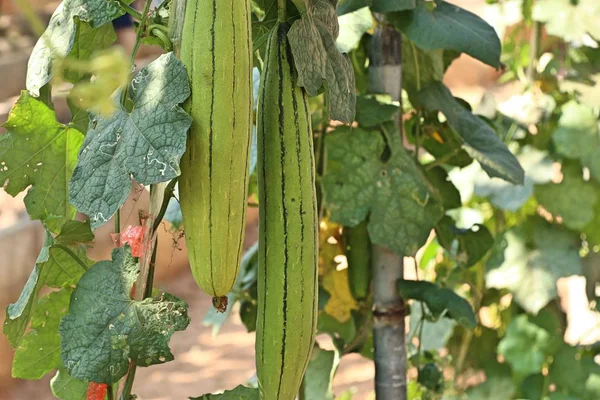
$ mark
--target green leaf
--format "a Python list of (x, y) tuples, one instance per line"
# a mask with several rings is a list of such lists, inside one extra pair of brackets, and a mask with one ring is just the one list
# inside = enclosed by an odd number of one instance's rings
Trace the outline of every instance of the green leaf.
[(486, 284), (487, 288), (509, 289), (513, 294), (517, 303), (530, 313), (536, 314), (552, 299), (557, 295), (556, 283), (559, 278), (581, 273), (581, 263), (579, 255), (579, 245), (578, 238), (565, 229), (559, 226), (550, 224), (543, 220), (536, 218), (525, 225), (510, 229), (500, 238), (495, 246), (487, 266)]
[(423, 397), (426, 393), (427, 392), (425, 388), (421, 386), (421, 384), (415, 380), (411, 380), (408, 382), (407, 391), (407, 399), (410, 400), (423, 400)]
[(516, 211), (520, 208), (530, 199), (534, 192), (534, 184), (544, 184), (550, 182), (555, 175), (553, 163), (555, 162), (549, 157), (547, 152), (538, 150), (531, 146), (527, 145), (520, 149), (517, 158), (525, 172), (525, 179), (523, 185), (514, 185), (502, 180), (495, 178), (489, 178), (482, 170), (476, 174), (475, 181), (474, 193), (479, 196), (488, 198), (493, 205), (503, 210)]
[(498, 345), (498, 353), (503, 356), (511, 365), (514, 372), (523, 377), (530, 374), (541, 372), (547, 357), (547, 353), (550, 337), (550, 333), (535, 324), (530, 322), (527, 315), (520, 315), (513, 320), (509, 325), (505, 335)]
[[(47, 28), (36, 44), (29, 59), (27, 74), (27, 88), (35, 97), (39, 96), (42, 87), (49, 82), (52, 76), (52, 66), (54, 62), (69, 55), (77, 43), (76, 54), (92, 51), (94, 45), (108, 41), (111, 37), (98, 38), (101, 42), (90, 42), (89, 31), (82, 27), (85, 36), (77, 38), (77, 27), (76, 18), (87, 23), (93, 28), (99, 28), (116, 18), (124, 14), (117, 0), (64, 0), (54, 13), (51, 18)], [(132, 2), (129, 0), (124, 0), (127, 4)], [(81, 50), (81, 46), (85, 46), (85, 50)]]
[(327, 175), (323, 179), (326, 195), (327, 206), (331, 213), (331, 220), (346, 226), (355, 227), (370, 214), (368, 229), (372, 242), (386, 246), (396, 253), (408, 256), (413, 255), (425, 242), (432, 228), (442, 216), (441, 201), (412, 159), (398, 142), (397, 133), (393, 132), (395, 123), (386, 124), (395, 142), (391, 144), (391, 157), (385, 162), (381, 160), (386, 146), (380, 131), (368, 131), (358, 128), (341, 127), (327, 137), (328, 161)]
[(591, 174), (596, 180), (600, 182), (600, 131), (598, 127), (598, 115), (593, 109), (587, 106), (572, 100), (562, 106), (561, 110), (562, 112), (558, 124), (558, 128), (554, 131), (552, 136), (557, 152), (569, 158), (580, 160), (582, 164), (590, 169)]
[[(456, 323), (454, 320), (447, 318), (442, 318), (435, 322), (427, 320), (423, 321), (423, 325), (421, 339), (421, 349), (424, 351), (439, 350), (445, 347), (447, 342), (452, 335)], [(422, 302), (414, 302), (410, 308), (410, 324), (409, 332), (407, 336), (409, 338), (418, 337), (418, 332), (419, 322), (423, 317)], [(425, 304), (426, 313), (430, 312)]]
[(300, 397), (305, 399), (334, 400), (333, 389), (333, 379), (339, 363), (339, 354), (335, 350), (330, 351), (322, 350), (316, 343), (312, 351), (304, 378), (304, 383), (301, 388), (301, 393)]
[(410, 96), (411, 104), (419, 99), (414, 99), (415, 95), (421, 87), (426, 85), (432, 82), (441, 81), (445, 72), (444, 65), (443, 50), (424, 51), (416, 46), (403, 35), (402, 60), (402, 64), (403, 84)]
[(594, 400), (600, 398), (600, 366), (595, 363), (593, 354), (581, 350), (564, 344), (558, 353), (554, 356), (549, 375), (551, 382), (557, 387), (557, 391), (572, 395), (584, 400)]
[(62, 400), (85, 400), (88, 387), (88, 383), (76, 379), (70, 376), (64, 368), (60, 368), (52, 379), (50, 384), (53, 395)]
[(56, 243), (71, 245), (90, 242), (94, 239), (94, 235), (91, 230), (90, 226), (89, 221), (82, 222), (78, 221), (71, 220), (66, 222), (61, 229), (59, 235), (54, 239)]
[(411, 299), (424, 302), (435, 317), (438, 317), (445, 313), (445, 316), (453, 319), (464, 326), (471, 329), (476, 326), (475, 314), (469, 302), (451, 290), (446, 288), (441, 288), (437, 285), (433, 283), (425, 281), (416, 281), (400, 279), (397, 283), (398, 294), (406, 300)]
[(343, 53), (348, 53), (356, 48), (360, 42), (362, 36), (374, 26), (374, 20), (369, 8), (365, 7), (339, 17), (339, 35), (336, 41), (336, 45), (339, 51)]
[[(421, 127), (420, 131), (421, 135), (421, 140), (423, 148), (435, 158), (438, 159), (443, 157), (445, 165), (463, 168), (472, 164), (473, 160), (462, 147), (462, 140), (454, 130), (449, 126), (447, 122), (441, 123), (437, 122), (433, 124), (427, 124)], [(408, 139), (414, 142), (414, 132), (407, 129), (406, 131)], [(416, 121), (410, 121), (414, 123), (419, 123)]]
[(481, 119), (462, 106), (452, 95), (446, 86), (440, 82), (434, 82), (419, 92), (419, 101), (430, 111), (441, 111), (446, 117), (451, 125), (463, 139), (463, 148), (474, 158), (479, 161), (490, 177), (498, 177), (515, 184), (524, 184), (524, 172), (516, 158), (491, 128)]
[(484, 225), (478, 224), (474, 225), (469, 229), (461, 229), (456, 227), (453, 219), (445, 215), (436, 227), (436, 233), (439, 243), (455, 257), (458, 263), (466, 267), (470, 267), (483, 258), (491, 248), (494, 243), (494, 239), (489, 231)]
[[(37, 306), (39, 292), (44, 285), (55, 288), (66, 288), (76, 284), (84, 272), (82, 266), (61, 248), (55, 247), (53, 239), (48, 233), (46, 242), (30, 275), (17, 301), (7, 307), (7, 317), (4, 324), (4, 331), (14, 349), (17, 348), (22, 340), (24, 333)], [(71, 249), (87, 267), (94, 263), (87, 258), (85, 248), (78, 246)]]
[(598, 18), (600, 18), (600, 4), (595, 0), (579, 0), (575, 3), (570, 0), (538, 0), (533, 7), (533, 19), (545, 23), (545, 28), (548, 34), (560, 37), (568, 41), (575, 41), (580, 42), (587, 33), (597, 40), (600, 40), (600, 27), (598, 24)]
[(134, 79), (130, 87), (133, 103), (133, 109), (130, 113), (119, 104), (113, 115), (109, 117), (94, 116), (82, 147), (70, 184), (70, 200), (80, 211), (90, 216), (92, 228), (96, 228), (108, 221), (125, 201), (130, 193), (132, 186), (131, 176), (140, 184), (146, 185), (169, 181), (180, 174), (179, 161), (185, 150), (187, 131), (191, 124), (191, 118), (177, 105), (189, 97), (189, 85), (184, 66), (171, 52), (160, 57), (139, 72)]
[(578, 167), (566, 166), (562, 166), (563, 178), (561, 182), (557, 184), (551, 183), (536, 187), (534, 192), (538, 202), (552, 214), (556, 217), (560, 216), (564, 225), (569, 228), (575, 230), (583, 230), (594, 219), (594, 207), (598, 200), (598, 196), (592, 184), (585, 182), (582, 175), (581, 171)]
[(259, 394), (258, 389), (254, 388), (250, 388), (240, 385), (234, 389), (220, 394), (207, 394), (200, 397), (190, 398), (190, 400), (259, 400)]
[(367, 6), (366, 0), (340, 0), (336, 10), (338, 16), (342, 16), (346, 14), (351, 13), (360, 9)]
[(28, 213), (32, 219), (40, 219), (55, 232), (61, 222), (73, 218), (77, 212), (68, 202), (68, 183), (77, 160), (77, 154), (84, 140), (84, 135), (75, 129), (58, 122), (54, 111), (40, 101), (23, 91), (10, 113), (8, 119), (3, 127), (7, 128), (7, 133), (0, 136), (0, 183), (4, 183), (8, 180), (5, 189), (10, 195), (14, 196), (31, 186), (25, 199)]
[[(331, 119), (349, 123), (353, 122), (354, 118), (356, 100), (354, 71), (347, 55), (339, 52), (336, 46), (338, 27), (334, 11), (331, 6), (319, 1), (319, 7), (311, 7), (306, 15), (299, 20), (295, 21), (287, 35), (298, 74), (298, 85), (304, 87), (309, 95), (314, 96), (318, 94), (318, 90), (326, 83), (326, 88), (329, 94), (328, 101), (329, 113)], [(328, 14), (334, 19), (322, 17)]]
[(355, 113), (356, 96), (355, 89), (355, 78), (352, 64), (346, 54), (342, 54), (338, 51), (333, 37), (326, 32), (324, 26), (318, 25), (319, 31), (323, 39), (323, 43), (327, 52), (327, 59), (325, 79), (327, 83), (327, 89), (329, 93), (328, 101), (329, 111), (329, 115), (332, 120), (336, 120), (347, 123), (353, 122)]
[(350, 343), (356, 335), (356, 327), (353, 319), (351, 318), (344, 323), (339, 322), (339, 321), (322, 310), (319, 315), (318, 320), (318, 333), (327, 333), (333, 338), (338, 338), (346, 343)]
[(461, 207), (462, 205), (460, 193), (451, 181), (449, 180), (448, 175), (445, 169), (439, 166), (431, 169), (426, 169), (425, 173), (427, 178), (431, 185), (437, 189), (441, 196), (443, 201), (443, 206), (445, 210), (449, 210)]
[(78, 130), (84, 134), (86, 134), (88, 129), (89, 123), (89, 116), (88, 112), (78, 105), (79, 101), (74, 101), (71, 97), (67, 97), (67, 102), (71, 115), (71, 126)]
[[(327, 53), (318, 29), (312, 16), (309, 13), (307, 16), (295, 22), (289, 31), (288, 36), (290, 46), (294, 55), (294, 61), (298, 74), (298, 79), (297, 84), (305, 89), (310, 96), (316, 96), (323, 85), (327, 71)], [(308, 53), (313, 55), (310, 60), (304, 61)]]
[(493, 377), (488, 379), (484, 382), (467, 390), (467, 395), (469, 400), (512, 400), (516, 390), (516, 388), (510, 377)]
[(375, 127), (380, 124), (392, 120), (398, 112), (399, 108), (397, 104), (393, 104), (391, 97), (388, 95), (360, 95), (357, 97), (356, 112), (356, 122), (362, 127)]
[(416, 6), (416, 0), (364, 0), (374, 12), (387, 13), (387, 12), (400, 11), (414, 9)]
[(66, 288), (52, 293), (40, 299), (32, 316), (30, 330), (23, 338), (16, 350), (13, 361), (12, 376), (16, 378), (27, 379), (40, 379), (47, 373), (61, 366), (60, 349), (60, 337), (58, 333), (58, 326), (68, 307), (71, 293), (70, 288)]
[(174, 359), (168, 345), (173, 332), (184, 330), (189, 323), (188, 307), (185, 302), (167, 293), (141, 301), (135, 301), (130, 298), (130, 291), (139, 274), (137, 259), (132, 256), (129, 246), (113, 250), (111, 261), (103, 261), (96, 264), (83, 275), (74, 291), (68, 313), (62, 320), (59, 330), (61, 338), (63, 363), (71, 376), (81, 380), (110, 384), (115, 383), (127, 373), (130, 358), (137, 366), (147, 366), (166, 362)]
[(493, 27), (478, 16), (455, 5), (442, 1), (436, 1), (433, 10), (428, 6), (432, 3), (419, 0), (415, 9), (392, 15), (391, 20), (397, 28), (407, 35), (409, 39), (422, 49), (427, 50), (446, 49), (465, 53), (497, 69), (500, 68), (501, 43)]

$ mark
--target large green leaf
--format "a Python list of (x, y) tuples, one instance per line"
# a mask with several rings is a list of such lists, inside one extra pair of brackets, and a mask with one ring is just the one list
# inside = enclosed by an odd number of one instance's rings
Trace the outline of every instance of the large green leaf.
[(83, 275), (74, 291), (68, 314), (62, 319), (59, 330), (62, 344), (62, 362), (71, 376), (80, 380), (111, 384), (116, 382), (127, 373), (130, 359), (140, 366), (147, 366), (171, 361), (173, 357), (168, 345), (173, 332), (184, 330), (190, 322), (187, 313), (188, 306), (185, 302), (167, 293), (161, 293), (157, 297), (138, 301), (132, 300), (130, 296), (131, 289), (139, 274), (138, 261), (131, 254), (130, 247), (121, 247), (113, 251), (111, 261), (103, 261), (96, 264)]
[(523, 185), (515, 185), (497, 178), (489, 178), (482, 169), (476, 174), (474, 184), (474, 193), (479, 196), (488, 198), (493, 205), (503, 210), (512, 211), (516, 211), (520, 208), (530, 199), (534, 192), (534, 184), (544, 184), (550, 182), (555, 174), (553, 160), (549, 157), (547, 152), (539, 150), (531, 146), (524, 146), (517, 154), (517, 159), (525, 171), (525, 179)]
[(460, 193), (450, 180), (446, 171), (443, 167), (439, 166), (431, 169), (427, 169), (425, 173), (431, 185), (437, 189), (443, 200), (443, 205), (445, 210), (449, 210), (461, 207), (462, 206)]
[(443, 79), (444, 71), (444, 51), (440, 49), (428, 51), (423, 50), (416, 46), (410, 41), (403, 36), (402, 61), (403, 87), (408, 91), (411, 102), (418, 101), (417, 94), (421, 87), (426, 85)]
[(58, 368), (62, 365), (60, 355), (60, 337), (58, 331), (59, 324), (68, 307), (71, 293), (71, 288), (66, 288), (52, 293), (40, 299), (32, 316), (30, 330), (23, 338), (14, 355), (12, 371), (12, 377), (26, 379), (40, 379), (47, 373)]
[(416, 5), (416, 0), (364, 0), (367, 5), (375, 12), (384, 13), (396, 11), (400, 11), (414, 9)]
[(372, 11), (381, 13), (407, 10), (415, 8), (416, 4), (416, 0), (341, 0), (337, 8), (337, 13), (341, 16), (355, 11), (368, 5)]
[(508, 230), (498, 241), (490, 258), (486, 280), (487, 287), (511, 290), (518, 304), (531, 313), (536, 314), (551, 300), (557, 296), (556, 282), (560, 278), (581, 273), (581, 263), (579, 255), (579, 243), (577, 237), (565, 229), (559, 226), (550, 224), (540, 219), (535, 219), (522, 226)]
[[(411, 40), (424, 50), (446, 49), (465, 53), (495, 68), (500, 68), (501, 43), (493, 27), (476, 15), (459, 7), (445, 1), (427, 2), (423, 0), (417, 0), (417, 7), (413, 10), (398, 13), (389, 17), (395, 26), (403, 32)], [(431, 4), (436, 4), (431, 11)]]
[(259, 400), (259, 391), (255, 388), (251, 388), (240, 385), (234, 389), (220, 394), (207, 394), (200, 397), (190, 398), (190, 400)]
[(301, 388), (301, 398), (310, 399), (333, 400), (333, 379), (339, 363), (339, 354), (334, 350), (329, 351), (323, 350), (316, 344), (314, 345), (304, 378), (304, 383)]
[[(456, 323), (454, 320), (447, 318), (443, 318), (433, 322), (426, 319), (423, 323), (420, 346), (423, 351), (439, 350), (445, 347), (447, 342), (452, 335)], [(407, 336), (407, 340), (417, 336), (421, 318), (423, 318), (423, 303), (419, 302), (414, 302), (410, 308), (410, 323), (409, 332)], [(430, 312), (425, 304), (424, 306), (426, 312)]]
[[(26, 329), (37, 306), (39, 292), (44, 285), (55, 288), (67, 288), (76, 284), (85, 271), (82, 266), (68, 253), (62, 248), (55, 246), (52, 237), (48, 233), (46, 242), (26, 283), (17, 301), (7, 307), (7, 316), (3, 330), (13, 348), (17, 348), (20, 344)], [(75, 246), (70, 249), (88, 268), (94, 263), (86, 257), (86, 250), (81, 246)]]
[(10, 195), (14, 196), (31, 186), (25, 199), (28, 212), (31, 218), (43, 220), (54, 232), (63, 220), (74, 218), (76, 209), (70, 205), (68, 199), (68, 182), (75, 167), (78, 152), (84, 139), (83, 134), (75, 129), (57, 122), (55, 112), (42, 102), (23, 91), (10, 113), (7, 121), (3, 126), (7, 129), (7, 133), (0, 136), (0, 183), (7, 183), (4, 188)]
[(474, 158), (479, 161), (490, 177), (498, 177), (515, 184), (522, 185), (524, 181), (524, 171), (515, 157), (487, 123), (473, 114), (454, 98), (446, 86), (440, 82), (435, 82), (422, 89), (419, 93), (419, 100), (429, 111), (441, 111), (446, 117), (451, 126), (457, 131), (463, 141), (463, 148)]
[(411, 299), (421, 301), (425, 303), (432, 314), (436, 317), (444, 315), (467, 327), (473, 329), (476, 325), (476, 321), (474, 312), (468, 301), (457, 294), (453, 291), (447, 288), (442, 288), (433, 283), (425, 281), (417, 281), (400, 279), (397, 283), (397, 288), (400, 295), (406, 300)]
[(89, 221), (82, 222), (73, 220), (70, 220), (65, 223), (61, 229), (59, 234), (54, 238), (55, 242), (58, 243), (68, 245), (75, 245), (81, 243), (86, 243), (90, 242), (94, 239), (94, 235), (90, 227)]
[(600, 3), (596, 0), (579, 0), (575, 2), (571, 0), (540, 0), (535, 2), (533, 9), (533, 19), (545, 23), (545, 28), (548, 33), (552, 35), (561, 37), (568, 41), (581, 41), (587, 33), (597, 40), (600, 40), (600, 26), (597, 21), (600, 17)]
[(559, 184), (550, 183), (536, 187), (534, 191), (537, 201), (556, 217), (561, 217), (564, 225), (569, 228), (576, 230), (580, 230), (585, 229), (594, 218), (594, 207), (598, 200), (598, 195), (594, 189), (593, 185), (583, 179), (582, 172), (578, 166), (568, 165), (563, 165), (563, 179)]
[(563, 346), (554, 357), (549, 376), (550, 380), (556, 387), (558, 392), (584, 400), (595, 400), (600, 398), (600, 367), (594, 360), (594, 354), (581, 349), (564, 344)]
[(391, 157), (386, 161), (382, 161), (382, 156), (386, 147), (382, 134), (379, 130), (369, 131), (359, 128), (341, 127), (327, 137), (328, 161), (327, 175), (323, 179), (326, 195), (327, 206), (331, 213), (331, 220), (353, 228), (370, 215), (368, 229), (372, 242), (386, 246), (398, 254), (413, 255), (425, 242), (432, 228), (442, 216), (441, 200), (412, 159), (398, 142), (398, 136), (394, 129), (395, 123), (387, 123), (385, 130), (390, 132)]
[[(27, 88), (35, 97), (39, 96), (41, 88), (49, 82), (52, 76), (52, 66), (54, 62), (69, 55), (77, 42), (76, 52), (80, 55), (82, 51), (89, 52), (97, 45), (108, 40), (107, 36), (97, 37), (100, 41), (90, 40), (90, 36), (87, 35), (88, 31), (80, 38), (76, 38), (80, 24), (76, 23), (76, 19), (86, 22), (93, 28), (98, 28), (106, 24), (124, 13), (117, 0), (64, 0), (55, 11), (51, 18), (47, 28), (36, 44), (29, 59), (27, 74)], [(131, 0), (124, 0), (124, 3), (131, 3)], [(82, 50), (83, 46), (87, 50)]]
[(455, 223), (451, 217), (445, 215), (436, 227), (436, 235), (440, 244), (448, 251), (452, 254), (459, 264), (468, 267), (472, 266), (486, 255), (494, 243), (494, 239), (489, 231), (484, 225), (478, 224), (474, 225), (469, 229), (461, 229), (456, 227)]
[(600, 131), (598, 127), (598, 114), (591, 108), (572, 100), (562, 106), (561, 111), (562, 111), (558, 127), (553, 133), (553, 141), (559, 153), (569, 158), (580, 160), (583, 165), (589, 168), (592, 175), (596, 180), (600, 181)]
[(523, 377), (529, 374), (541, 372), (546, 361), (548, 348), (550, 340), (550, 333), (545, 330), (534, 323), (530, 322), (527, 315), (520, 315), (511, 322), (508, 327), (505, 335), (498, 345), (498, 353), (503, 356), (511, 365), (514, 372)]
[(349, 123), (354, 120), (356, 98), (355, 87), (355, 77), (351, 62), (346, 54), (340, 53), (336, 46), (336, 40), (339, 29), (337, 18), (331, 4), (321, 1), (314, 4), (302, 18), (294, 22), (288, 34), (289, 43), (294, 57), (294, 61), (298, 74), (298, 85), (304, 87), (309, 95), (313, 96), (317, 95), (320, 88), (325, 84), (328, 92), (328, 106), (331, 119)]
[(356, 326), (354, 319), (350, 318), (347, 322), (342, 323), (328, 314), (324, 311), (319, 313), (318, 322), (318, 333), (326, 333), (333, 337), (338, 338), (344, 343), (349, 343), (356, 337)]
[(363, 7), (353, 12), (340, 16), (338, 20), (339, 24), (339, 35), (336, 41), (336, 45), (339, 51), (343, 53), (347, 53), (356, 48), (358, 45), (363, 35), (373, 27), (374, 23), (373, 16), (367, 7)]
[(51, 382), (51, 389), (54, 396), (62, 400), (85, 400), (88, 387), (88, 383), (76, 379), (70, 376), (64, 368), (60, 368), (52, 379)]
[(392, 120), (399, 110), (398, 105), (393, 103), (390, 96), (386, 95), (360, 95), (357, 97), (356, 112), (356, 122), (362, 127), (375, 127), (380, 124)]
[(117, 109), (110, 117), (95, 116), (92, 121), (81, 150), (70, 184), (70, 200), (80, 211), (90, 216), (92, 228), (105, 224), (126, 200), (132, 188), (131, 176), (140, 184), (146, 185), (169, 181), (180, 174), (179, 161), (185, 150), (187, 134), (192, 119), (178, 105), (188, 97), (190, 92), (186, 71), (181, 63), (171, 52), (162, 56), (140, 71), (134, 79), (130, 87), (133, 103), (133, 109), (130, 113), (120, 105), (116, 105)]

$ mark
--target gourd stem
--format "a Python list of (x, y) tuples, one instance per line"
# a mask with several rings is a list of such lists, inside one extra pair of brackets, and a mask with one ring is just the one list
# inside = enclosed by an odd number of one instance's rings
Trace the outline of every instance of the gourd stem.
[(286, 1), (288, 0), (278, 0), (278, 21), (281, 22), (285, 22), (286, 20)]
[(129, 5), (123, 2), (124, 1), (119, 1), (119, 5), (121, 9), (134, 18), (138, 20), (141, 20), (142, 16), (142, 14)]
[[(143, 35), (145, 34), (149, 11), (151, 6), (152, 0), (146, 0), (139, 24), (137, 28), (136, 37), (135, 43), (131, 54), (130, 61), (132, 66), (136, 65), (135, 64), (135, 58), (141, 44)], [(121, 98), (121, 102), (124, 106), (128, 96), (128, 92), (129, 86), (127, 86), (122, 90)]]

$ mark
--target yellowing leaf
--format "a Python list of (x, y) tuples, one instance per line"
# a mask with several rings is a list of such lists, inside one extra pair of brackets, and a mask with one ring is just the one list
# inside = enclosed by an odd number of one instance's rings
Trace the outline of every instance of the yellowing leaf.
[(359, 309), (356, 301), (353, 297), (350, 291), (348, 277), (348, 270), (346, 269), (339, 271), (333, 269), (322, 279), (322, 287), (331, 295), (324, 309), (325, 312), (343, 324), (351, 318), (351, 311)]
[(339, 224), (332, 223), (325, 219), (320, 223), (319, 242), (319, 276), (324, 276), (333, 271), (335, 271), (337, 264), (335, 257), (344, 253), (343, 248), (341, 243), (340, 228)]

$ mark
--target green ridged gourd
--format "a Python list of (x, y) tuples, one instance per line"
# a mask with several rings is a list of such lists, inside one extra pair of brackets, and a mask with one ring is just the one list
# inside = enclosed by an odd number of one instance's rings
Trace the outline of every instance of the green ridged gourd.
[(361, 301), (366, 299), (369, 295), (372, 278), (371, 265), (371, 244), (368, 232), (368, 220), (365, 220), (355, 227), (343, 227), (342, 239), (344, 246), (344, 250), (347, 258), (348, 268), (349, 287), (354, 298)]
[(253, 53), (252, 49), (250, 0), (188, 0), (186, 8), (181, 40), (180, 57), (187, 70), (190, 79), (191, 95), (183, 107), (194, 119), (188, 135), (187, 149), (181, 161), (182, 173), (179, 182), (179, 190), (187, 248), (194, 277), (202, 290), (216, 298), (226, 295), (231, 289), (237, 276), (243, 247), (249, 177), (248, 170), (252, 122), (252, 81)]
[(259, 390), (263, 400), (293, 400), (297, 394), (314, 344), (317, 318), (317, 298), (318, 290), (317, 267), (318, 237), (313, 142), (307, 96), (304, 90), (296, 85), (290, 50), (287, 39), (287, 25), (281, 24), (271, 32), (268, 40), (259, 98), (257, 125), (259, 203), (259, 250), (256, 358)]

